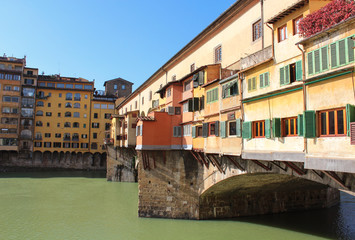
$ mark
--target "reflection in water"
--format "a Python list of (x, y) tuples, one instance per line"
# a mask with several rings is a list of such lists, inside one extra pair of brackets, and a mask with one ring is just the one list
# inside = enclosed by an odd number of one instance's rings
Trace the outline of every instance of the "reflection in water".
[(125, 239), (173, 239), (205, 239), (274, 239), (355, 239), (355, 197), (345, 193), (341, 193), (341, 205), (328, 209), (241, 218), (231, 220), (207, 221), (195, 221), (137, 218), (138, 193), (137, 184), (133, 183), (118, 183), (106, 182), (103, 172), (84, 172), (75, 171), (73, 172), (9, 173), (0, 173), (0, 239)]

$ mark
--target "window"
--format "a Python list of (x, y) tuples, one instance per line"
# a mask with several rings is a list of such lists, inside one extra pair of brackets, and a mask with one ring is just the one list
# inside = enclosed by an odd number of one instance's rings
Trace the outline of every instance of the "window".
[(188, 125), (184, 125), (183, 128), (183, 136), (191, 136), (191, 126), (189, 123)]
[(236, 81), (232, 81), (232, 82), (222, 85), (222, 97), (223, 99), (226, 98), (234, 96), (239, 94), (238, 89), (238, 82)]
[(260, 84), (260, 88), (263, 88), (269, 86), (269, 72), (264, 73), (259, 75)]
[(73, 115), (74, 118), (79, 118), (80, 117), (80, 113), (78, 112), (74, 112)]
[(66, 96), (66, 100), (72, 100), (72, 93), (67, 93)]
[(61, 142), (53, 142), (53, 147), (56, 148), (61, 148)]
[(94, 113), (94, 118), (97, 119), (98, 117), (98, 113)]
[(86, 139), (87, 138), (87, 134), (83, 134), (81, 135), (82, 139)]
[(61, 138), (61, 133), (56, 133), (55, 136), (55, 138)]
[(81, 143), (81, 148), (88, 148), (88, 143)]
[(196, 129), (197, 137), (202, 137), (203, 135), (203, 130), (202, 126), (197, 126)]
[(114, 84), (114, 90), (117, 90), (117, 84)]
[(86, 124), (83, 124), (83, 128), (86, 128)]
[(307, 65), (308, 75), (316, 74), (324, 71), (329, 69), (328, 50), (329, 50), (328, 46), (327, 46), (320, 48), (308, 53), (307, 54)]
[[(70, 143), (63, 143), (63, 148), (70, 148)], [(66, 141), (68, 141), (67, 139)], [(70, 139), (69, 138), (69, 140), (70, 140)]]
[(60, 123), (57, 123), (57, 127), (60, 128)]
[(83, 89), (83, 85), (79, 84), (76, 84), (75, 87), (75, 89)]
[(171, 80), (174, 81), (176, 81), (176, 75), (173, 75)]
[(51, 136), (51, 134), (49, 133), (45, 133), (45, 138), (50, 138)]
[(181, 137), (181, 126), (174, 126), (173, 129), (173, 137)]
[(74, 103), (73, 107), (76, 108), (80, 108), (80, 103)]
[(52, 113), (50, 112), (46, 112), (46, 116), (52, 116)]
[(48, 103), (47, 106), (50, 107), (51, 107), (51, 103)]
[(79, 148), (79, 143), (72, 143), (72, 148)]
[(171, 88), (168, 88), (167, 91), (167, 97), (170, 97), (171, 95)]
[(64, 125), (65, 128), (70, 128), (71, 127), (71, 123), (69, 122), (65, 122)]
[(280, 68), (280, 86), (284, 85), (289, 84), (295, 81), (301, 81), (302, 79), (302, 62), (301, 60), (294, 63), (290, 64)]
[(194, 63), (190, 65), (190, 72), (193, 72), (195, 69), (195, 63)]
[(261, 138), (265, 137), (265, 120), (261, 120), (263, 121), (257, 121), (253, 122), (253, 137), (257, 138)]
[(11, 91), (12, 90), (12, 86), (6, 85), (4, 87), (4, 91)]
[[(144, 105), (144, 97), (142, 97), (142, 105)], [(127, 109), (126, 107), (126, 111), (127, 113)]]
[(127, 87), (123, 84), (121, 87), (122, 90), (125, 90), (126, 88)]
[(93, 89), (92, 88), (92, 85), (84, 85), (84, 89), (89, 90)]
[(66, 141), (70, 140), (70, 135), (71, 137), (70, 133), (64, 133), (63, 140)]
[(112, 123), (105, 123), (105, 128), (106, 132), (108, 130), (110, 130), (111, 124)]
[(321, 111), (318, 113), (319, 123), (319, 135), (322, 136), (345, 136), (347, 131), (346, 122), (346, 113), (345, 108), (339, 108), (341, 109), (336, 109)]
[(97, 133), (93, 133), (93, 139), (97, 139)]
[(219, 46), (215, 47), (214, 52), (214, 62), (217, 63), (221, 62), (222, 60), (222, 48), (220, 44)]
[(184, 112), (189, 112), (189, 102), (187, 101), (183, 103), (183, 112), (186, 113)]
[(181, 113), (181, 107), (175, 107), (175, 115), (180, 115)]
[(99, 123), (92, 123), (92, 128), (99, 128)]
[(300, 21), (302, 20), (303, 16), (301, 16), (297, 17), (297, 18), (293, 20), (293, 34), (295, 35), (300, 33), (299, 26)]
[(81, 100), (81, 96), (80, 93), (75, 93), (74, 96), (74, 100), (76, 101), (80, 101)]
[(287, 39), (287, 25), (284, 25), (278, 28), (278, 41), (280, 42), (286, 39)]
[(153, 100), (152, 99), (152, 91), (150, 89), (149, 96), (149, 101)]
[(56, 87), (59, 88), (64, 88), (64, 84), (62, 83), (57, 83)]
[(44, 102), (42, 101), (38, 101), (36, 106), (40, 107), (44, 106)]
[(207, 104), (212, 103), (218, 101), (218, 88), (218, 87), (211, 90), (207, 91)]
[(94, 109), (100, 109), (100, 104), (94, 104)]
[(297, 117), (290, 117), (292, 118), (288, 118), (282, 119), (282, 136), (286, 137), (293, 136), (298, 136), (297, 131)]
[(209, 123), (209, 129), (210, 131), (209, 130), (209, 135), (216, 135), (216, 124), (214, 121), (213, 123)]
[(53, 83), (47, 83), (47, 87), (53, 87), (54, 89), (55, 85), (54, 83)]
[(61, 118), (61, 113), (60, 112), (57, 114), (59, 118), (60, 116)]
[(354, 62), (354, 53), (355, 41), (351, 39), (355, 37), (355, 35), (349, 37), (330, 44), (330, 57), (331, 67), (334, 68), (338, 67)]
[(231, 121), (233, 122), (229, 122), (228, 125), (228, 130), (229, 136), (236, 136), (236, 121)]
[(255, 41), (260, 38), (261, 38), (262, 34), (262, 27), (261, 20), (259, 20), (252, 25), (253, 31), (253, 41)]
[(256, 77), (252, 77), (254, 78), (249, 78), (248, 81), (248, 91), (252, 91), (256, 90), (257, 85), (256, 82)]
[(48, 121), (47, 123), (47, 127), (50, 127), (50, 123)]
[(88, 97), (88, 95), (83, 96), (85, 97), (86, 100)]
[(77, 133), (73, 133), (72, 138), (73, 141), (78, 141), (79, 139), (79, 134)]
[(74, 122), (73, 124), (73, 128), (79, 128), (80, 124), (78, 122)]
[(110, 119), (111, 115), (111, 113), (105, 113), (104, 116), (105, 119)]
[(42, 127), (43, 125), (42, 121), (36, 121), (36, 126), (38, 126)]
[(42, 147), (42, 142), (35, 142), (35, 147)]
[(92, 143), (91, 145), (91, 149), (97, 149), (97, 143)]
[(72, 116), (71, 112), (65, 112), (65, 117), (71, 117)]
[(101, 109), (107, 109), (107, 104), (101, 104)]
[(108, 104), (108, 109), (114, 109), (114, 104)]
[(135, 101), (135, 109), (137, 109), (137, 101)]
[(37, 111), (36, 114), (36, 116), (43, 116), (43, 111)]
[(71, 89), (73, 88), (73, 84), (66, 84), (66, 88)]
[(65, 108), (72, 108), (72, 104), (69, 102), (68, 101), (65, 105)]
[(34, 80), (32, 79), (24, 79), (24, 84), (29, 85), (33, 85), (34, 84)]
[(187, 91), (191, 89), (191, 84), (192, 80), (190, 80), (184, 83), (184, 91)]
[(51, 142), (44, 142), (44, 147), (47, 148), (51, 148)]

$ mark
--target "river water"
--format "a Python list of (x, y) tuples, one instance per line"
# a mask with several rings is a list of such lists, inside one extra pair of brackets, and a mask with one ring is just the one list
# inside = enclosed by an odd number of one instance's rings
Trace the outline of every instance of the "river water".
[(123, 183), (107, 182), (104, 173), (76, 172), (43, 172), (41, 173), (0, 173), (0, 240), (46, 239), (50, 240), (93, 239), (107, 240), (112, 239), (128, 240), (189, 239), (217, 240), (242, 239), (355, 239), (355, 197), (345, 193), (341, 193), (341, 205), (329, 209), (241, 218), (232, 220), (206, 221), (196, 221), (138, 218), (137, 214), (138, 194), (138, 187), (136, 183)]

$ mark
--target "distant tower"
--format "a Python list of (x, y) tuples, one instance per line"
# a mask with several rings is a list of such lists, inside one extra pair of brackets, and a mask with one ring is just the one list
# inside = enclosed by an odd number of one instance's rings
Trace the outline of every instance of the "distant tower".
[(118, 97), (119, 98), (126, 97), (132, 93), (132, 87), (133, 83), (121, 78), (117, 78), (115, 79), (109, 80), (104, 82), (105, 90), (105, 95), (114, 95)]

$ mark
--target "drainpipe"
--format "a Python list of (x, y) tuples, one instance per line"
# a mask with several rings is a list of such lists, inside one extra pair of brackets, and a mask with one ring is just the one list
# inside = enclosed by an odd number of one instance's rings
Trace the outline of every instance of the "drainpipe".
[[(243, 99), (243, 88), (242, 81), (244, 77), (243, 78), (244, 74), (245, 73), (239, 73), (238, 75), (240, 90), (240, 98), (241, 114), (241, 124), (243, 124), (244, 120), (244, 110), (243, 101), (242, 103)], [(241, 154), (240, 158), (242, 156), (242, 152), (244, 149), (244, 141), (242, 136), (241, 142)], [(242, 131), (242, 126), (241, 129)], [(242, 135), (242, 133), (240, 134)]]
[(264, 11), (263, 0), (260, 0), (261, 8), (261, 23), (262, 29), (261, 27), (262, 35), (262, 49), (264, 49), (264, 30), (263, 32), (264, 28)]
[[(302, 85), (303, 91), (303, 110), (305, 111), (307, 110), (306, 93), (306, 87), (305, 82), (306, 78), (305, 59), (305, 52), (304, 50), (300, 48), (299, 44), (297, 44), (298, 49), (301, 51), (302, 55), (302, 77), (303, 87)], [(307, 140), (308, 139), (304, 138), (304, 151), (306, 155), (307, 153)]]
[(266, 22), (266, 26), (270, 28), (272, 33), (272, 57), (274, 57), (274, 29), (267, 23)]

